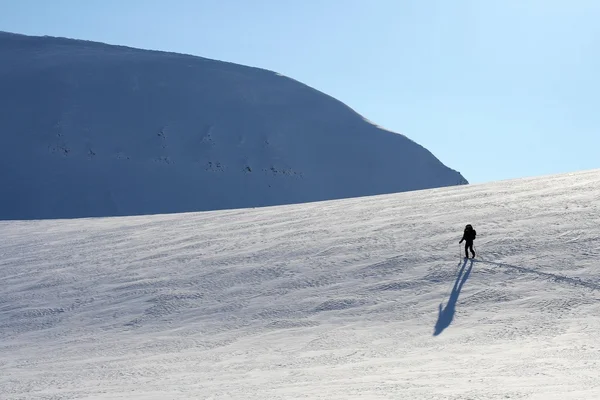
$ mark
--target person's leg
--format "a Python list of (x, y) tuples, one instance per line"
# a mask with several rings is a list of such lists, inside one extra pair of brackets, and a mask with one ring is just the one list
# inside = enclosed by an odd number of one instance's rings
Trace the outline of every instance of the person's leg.
[(473, 249), (473, 242), (470, 242), (469, 244), (469, 248), (471, 252), (473, 258), (475, 258), (475, 253)]
[(469, 258), (468, 256), (469, 242), (466, 242), (465, 245), (465, 258)]

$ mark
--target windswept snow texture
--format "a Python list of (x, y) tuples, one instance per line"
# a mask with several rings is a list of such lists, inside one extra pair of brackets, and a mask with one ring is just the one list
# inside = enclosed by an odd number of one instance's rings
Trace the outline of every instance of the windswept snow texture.
[[(0, 396), (4, 399), (450, 399), (600, 399), (600, 217), (600, 170), (559, 176), (286, 206), (184, 214), (53, 221), (3, 221), (0, 226)], [(476, 261), (460, 259), (459, 242), (465, 223), (472, 223), (478, 232)]]
[(0, 205), (0, 219), (23, 219), (116, 216), (229, 209), (308, 202), (465, 184), (466, 180), (457, 172), (446, 167), (426, 149), (403, 136), (377, 127), (340, 102), (303, 84), (273, 72), (193, 56), (136, 49), (68, 39), (26, 36), (0, 33), (0, 185), (3, 189)]

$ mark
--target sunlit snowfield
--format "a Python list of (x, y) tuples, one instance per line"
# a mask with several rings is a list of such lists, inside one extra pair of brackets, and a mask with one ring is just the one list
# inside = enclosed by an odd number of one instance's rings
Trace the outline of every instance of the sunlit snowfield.
[[(47, 221), (0, 222), (0, 399), (13, 399), (578, 399), (600, 398), (600, 174), (599, 170), (565, 175), (281, 207), (138, 217)], [(458, 241), (467, 222), (477, 229), (477, 261), (463, 260)]]

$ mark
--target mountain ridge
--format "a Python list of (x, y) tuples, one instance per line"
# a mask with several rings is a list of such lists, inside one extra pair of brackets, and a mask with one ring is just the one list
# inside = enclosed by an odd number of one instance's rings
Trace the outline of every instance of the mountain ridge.
[(16, 34), (0, 34), (0, 85), (1, 157), (0, 184), (10, 188), (10, 196), (1, 201), (0, 219), (62, 218), (171, 213), (298, 203), (397, 192), (468, 183), (461, 174), (447, 167), (427, 149), (403, 135), (388, 131), (373, 124), (344, 103), (307, 85), (272, 71), (190, 55), (54, 37), (34, 37)]

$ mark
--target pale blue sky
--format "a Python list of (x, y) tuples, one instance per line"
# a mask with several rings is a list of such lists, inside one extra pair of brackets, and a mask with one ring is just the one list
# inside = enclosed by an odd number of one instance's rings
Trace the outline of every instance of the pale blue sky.
[(445, 164), (460, 171), (472, 183), (573, 171), (600, 167), (600, 0), (411, 0), (169, 0), (0, 0), (0, 30), (33, 35), (63, 36), (152, 49), (174, 51), (270, 69), (301, 81), (342, 101), (370, 120), (388, 129), (402, 133), (429, 149)]

